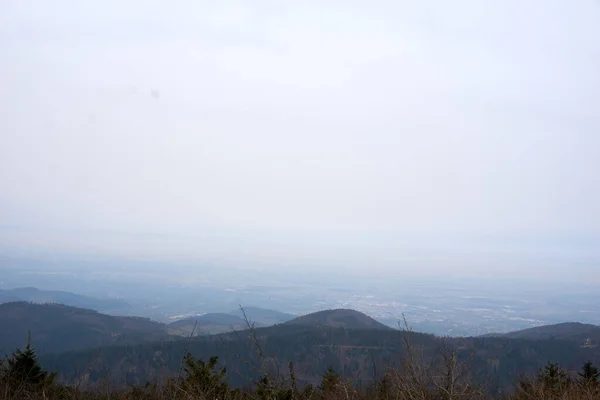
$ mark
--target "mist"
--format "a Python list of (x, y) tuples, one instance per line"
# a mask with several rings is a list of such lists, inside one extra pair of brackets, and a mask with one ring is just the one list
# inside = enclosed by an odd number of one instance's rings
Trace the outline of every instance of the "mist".
[(600, 7), (596, 1), (418, 2), (327, 2), (278, 3), (269, 1), (216, 3), (186, 0), (173, 4), (157, 1), (105, 1), (94, 5), (64, 0), (47, 3), (5, 0), (0, 6), (0, 110), (0, 237), (4, 250), (24, 249), (186, 261), (211, 261), (231, 265), (392, 272), (399, 274), (445, 276), (482, 274), (587, 282), (600, 263), (600, 225), (600, 47)]

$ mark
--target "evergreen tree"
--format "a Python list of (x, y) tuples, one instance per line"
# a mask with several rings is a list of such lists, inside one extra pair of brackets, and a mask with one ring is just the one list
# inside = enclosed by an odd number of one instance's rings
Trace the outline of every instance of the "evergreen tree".
[(258, 399), (263, 400), (269, 400), (276, 399), (276, 389), (273, 383), (266, 374), (264, 375), (258, 380), (256, 392)]
[(256, 393), (257, 399), (262, 400), (290, 400), (294, 398), (294, 390), (291, 388), (282, 387), (282, 384), (277, 384), (267, 375), (265, 375), (261, 378), (260, 378), (257, 384)]
[(554, 392), (559, 392), (567, 388), (570, 383), (570, 379), (567, 373), (556, 363), (548, 362), (548, 364), (539, 372), (538, 377), (539, 380), (545, 387)]
[(341, 377), (334, 371), (332, 367), (329, 367), (327, 371), (323, 376), (320, 388), (324, 393), (331, 393), (338, 386), (341, 381)]
[(202, 359), (195, 360), (188, 352), (185, 357), (185, 367), (186, 377), (182, 380), (181, 385), (188, 391), (198, 394), (216, 396), (222, 396), (230, 390), (228, 386), (224, 381), (226, 373), (226, 368), (216, 369), (218, 357), (214, 356), (210, 358), (207, 364)]
[(312, 384), (307, 384), (302, 391), (301, 396), (301, 398), (309, 399), (312, 398), (314, 393), (315, 389)]
[(39, 364), (35, 350), (31, 344), (30, 335), (28, 338), (27, 344), (24, 350), (18, 349), (13, 353), (11, 357), (7, 359), (7, 367), (5, 373), (10, 380), (15, 383), (29, 385), (41, 385), (49, 379), (53, 379), (55, 374), (48, 374)]
[(598, 385), (600, 376), (600, 372), (599, 372), (597, 367), (592, 364), (590, 360), (584, 364), (582, 372), (578, 373), (580, 378), (578, 381), (581, 385), (586, 387)]

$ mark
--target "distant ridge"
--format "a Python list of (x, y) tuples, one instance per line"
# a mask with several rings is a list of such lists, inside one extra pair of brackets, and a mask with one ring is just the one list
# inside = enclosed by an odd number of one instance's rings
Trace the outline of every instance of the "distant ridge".
[(588, 346), (593, 346), (600, 342), (600, 326), (575, 322), (569, 322), (556, 324), (540, 326), (512, 332), (504, 333), (493, 333), (484, 335), (484, 337), (502, 337), (514, 339), (545, 340), (548, 339), (554, 339), (580, 342)]
[(33, 345), (42, 353), (74, 350), (121, 344), (137, 344), (145, 342), (154, 342), (169, 338), (165, 325), (146, 318), (134, 317), (118, 317), (102, 314), (94, 310), (73, 307), (60, 304), (40, 304), (25, 302), (11, 302), (0, 305), (0, 350), (4, 353), (10, 353), (16, 349), (24, 346), (30, 332)]
[(129, 308), (131, 306), (126, 302), (119, 299), (101, 298), (97, 298), (64, 291), (44, 290), (33, 287), (21, 287), (12, 289), (0, 290), (0, 304), (11, 302), (18, 302), (20, 301), (43, 304), (47, 303), (56, 304), (61, 304), (74, 307), (97, 310), (98, 311), (106, 311)]
[(199, 324), (225, 324), (234, 325), (243, 324), (244, 320), (241, 318), (230, 314), (224, 313), (208, 313), (203, 315), (193, 316), (187, 317), (176, 321), (169, 324), (170, 327), (178, 327), (197, 322)]
[[(208, 313), (203, 315), (187, 317), (183, 319), (170, 323), (167, 327), (170, 334), (182, 336), (188, 336), (193, 333), (195, 336), (202, 335), (209, 335), (230, 332), (234, 330), (240, 330), (247, 329), (247, 324), (243, 318), (227, 313)], [(260, 327), (264, 325), (259, 323), (255, 323), (255, 327)]]
[[(265, 325), (272, 325), (281, 323), (286, 322), (293, 319), (298, 316), (291, 314), (269, 309), (258, 307), (249, 306), (247, 307), (242, 307), (248, 319), (254, 322)], [(235, 315), (241, 317), (243, 316), (242, 311), (238, 309), (230, 312), (230, 314)]]
[(328, 310), (320, 311), (298, 317), (284, 323), (290, 325), (321, 326), (335, 328), (370, 330), (392, 330), (394, 329), (377, 321), (365, 314), (351, 309), (334, 309)]

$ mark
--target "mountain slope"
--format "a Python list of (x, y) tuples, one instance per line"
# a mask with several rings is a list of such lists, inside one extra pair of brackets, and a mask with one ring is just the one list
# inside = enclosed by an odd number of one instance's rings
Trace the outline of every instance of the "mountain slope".
[(19, 288), (4, 290), (0, 290), (0, 304), (10, 302), (20, 301), (38, 303), (54, 303), (81, 308), (91, 309), (99, 311), (118, 310), (128, 308), (129, 304), (123, 300), (115, 299), (103, 299), (91, 297), (63, 291), (56, 291), (42, 290), (32, 287)]
[[(371, 383), (375, 371), (384, 371), (390, 366), (396, 365), (404, 354), (403, 340), (408, 333), (383, 326), (364, 314), (351, 310), (329, 310), (306, 315), (283, 324), (254, 329), (254, 336), (247, 331), (183, 339), (164, 340), (166, 326), (145, 319), (107, 316), (93, 311), (55, 305), (40, 305), (24, 303), (10, 303), (0, 306), (0, 347), (6, 351), (24, 344), (27, 329), (32, 329), (33, 346), (46, 349), (40, 358), (44, 368), (56, 372), (67, 382), (82, 382), (93, 383), (105, 378), (113, 385), (143, 384), (150, 377), (158, 379), (177, 374), (181, 365), (182, 355), (189, 351), (193, 356), (206, 360), (212, 356), (218, 356), (221, 363), (227, 367), (229, 382), (235, 386), (245, 386), (250, 381), (258, 379), (262, 364), (270, 367), (276, 374), (292, 361), (299, 384), (317, 384), (329, 367), (358, 382)], [(456, 348), (458, 359), (471, 359), (470, 366), (478, 375), (492, 378), (498, 387), (507, 387), (513, 384), (517, 373), (534, 374), (549, 361), (557, 362), (569, 371), (578, 371), (586, 360), (600, 360), (600, 347), (585, 346), (576, 341), (556, 338), (534, 340), (504, 337), (437, 338), (431, 335), (410, 332), (410, 345), (417, 348), (426, 365), (438, 359), (442, 348)], [(205, 318), (210, 322), (230, 321), (231, 315), (216, 314)], [(65, 351), (59, 355), (50, 352)], [(561, 324), (560, 330), (569, 326)], [(153, 331), (158, 338), (152, 339)], [(14, 332), (18, 324), (20, 331)], [(12, 334), (13, 341), (8, 348)]]
[[(212, 356), (218, 356), (221, 363), (226, 364), (230, 382), (236, 386), (245, 386), (261, 372), (260, 363), (283, 370), (292, 360), (298, 382), (316, 384), (329, 366), (342, 373), (355, 374), (357, 378), (369, 378), (373, 371), (373, 362), (382, 371), (392, 362), (397, 361), (397, 352), (401, 352), (402, 332), (391, 329), (345, 329), (286, 323), (274, 326), (254, 329), (255, 335), (250, 335), (247, 331), (195, 337), (190, 340), (182, 338), (167, 342), (139, 345), (134, 348), (112, 347), (99, 350), (86, 350), (64, 354), (46, 355), (42, 360), (44, 367), (50, 370), (59, 372), (62, 378), (68, 381), (77, 380), (79, 372), (94, 359), (95, 364), (88, 379), (96, 379), (98, 371), (109, 371), (109, 380), (117, 386), (131, 384), (142, 383), (147, 376), (162, 377), (177, 373), (183, 355), (186, 351), (205, 360)], [(413, 344), (425, 347), (427, 354), (433, 354), (436, 338), (432, 335), (415, 333), (412, 338)], [(258, 356), (257, 343), (261, 345), (262, 355)]]
[(540, 326), (512, 332), (501, 334), (489, 334), (484, 336), (489, 337), (502, 337), (514, 339), (543, 340), (548, 339), (566, 340), (577, 342), (587, 346), (596, 345), (600, 342), (600, 326), (573, 322), (550, 325)]
[[(250, 320), (263, 325), (273, 325), (286, 322), (295, 318), (296, 318), (296, 315), (285, 313), (279, 311), (257, 307), (244, 307), (244, 311), (246, 315)], [(235, 310), (230, 312), (230, 314), (242, 317), (242, 314), (241, 310)]]
[(318, 326), (337, 328), (353, 329), (386, 330), (393, 330), (393, 328), (387, 326), (360, 312), (349, 309), (336, 309), (332, 310), (326, 310), (313, 313), (298, 317), (284, 323), (290, 325)]
[[(200, 335), (208, 335), (220, 333), (230, 332), (234, 330), (242, 330), (247, 329), (246, 321), (242, 318), (231, 314), (223, 313), (210, 313), (202, 315), (190, 317), (170, 323), (168, 326), (169, 333), (181, 336), (189, 336), (193, 332), (195, 336)], [(255, 323), (255, 327), (259, 327), (263, 324)]]
[[(253, 336), (243, 332), (198, 337), (159, 343), (144, 344), (134, 347), (110, 347), (100, 351), (92, 350), (45, 356), (42, 360), (44, 367), (57, 372), (67, 381), (79, 380), (81, 371), (94, 360), (94, 366), (87, 378), (90, 382), (97, 381), (101, 371), (109, 371), (108, 379), (116, 386), (144, 383), (148, 376), (157, 377), (172, 376), (177, 373), (183, 355), (187, 350), (194, 356), (206, 360), (211, 356), (218, 356), (222, 365), (227, 367), (229, 383), (235, 386), (245, 386), (259, 378), (261, 364), (271, 367), (275, 375), (292, 362), (298, 384), (317, 384), (329, 367), (354, 381), (369, 384), (375, 374), (397, 364), (406, 353), (403, 344), (405, 332), (391, 329), (346, 329), (331, 325), (285, 324), (256, 329)], [(519, 373), (534, 374), (549, 361), (557, 362), (569, 371), (579, 370), (585, 361), (600, 359), (600, 348), (582, 346), (572, 341), (550, 339), (530, 340), (499, 337), (459, 338), (438, 338), (432, 335), (410, 333), (410, 345), (417, 349), (427, 367), (439, 357), (444, 348), (456, 348), (458, 360), (469, 360), (469, 368), (484, 380), (490, 378), (497, 388), (511, 387)], [(305, 318), (306, 323), (320, 319), (323, 314), (317, 314), (318, 318)], [(255, 344), (260, 344), (261, 351), (259, 356)]]
[(135, 317), (116, 317), (103, 314), (93, 310), (83, 309), (57, 304), (38, 304), (22, 302), (0, 304), (0, 353), (11, 353), (18, 347), (23, 347), (30, 332), (32, 343), (40, 353), (51, 352), (59, 352), (119, 344), (133, 344), (152, 341), (157, 341), (168, 338), (166, 326), (148, 319)]

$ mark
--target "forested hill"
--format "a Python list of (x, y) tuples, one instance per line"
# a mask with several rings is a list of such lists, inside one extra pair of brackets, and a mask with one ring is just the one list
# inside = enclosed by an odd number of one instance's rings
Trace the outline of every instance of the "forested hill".
[(501, 334), (489, 334), (485, 337), (502, 337), (518, 339), (530, 339), (534, 340), (541, 339), (556, 339), (576, 341), (589, 346), (598, 345), (600, 341), (600, 326), (573, 322), (564, 323), (535, 327), (517, 331)]
[[(68, 354), (47, 356), (42, 359), (45, 367), (58, 372), (68, 381), (82, 380), (89, 383), (107, 376), (114, 385), (142, 384), (150, 377), (157, 378), (173, 375), (177, 372), (184, 354), (188, 351), (195, 357), (207, 360), (212, 356), (219, 356), (220, 365), (227, 367), (227, 379), (233, 386), (246, 386), (258, 379), (262, 366), (266, 365), (275, 373), (283, 373), (291, 360), (299, 384), (316, 384), (329, 367), (360, 384), (368, 384), (386, 371), (389, 366), (397, 365), (405, 354), (404, 341), (408, 336), (410, 343), (423, 357), (426, 364), (438, 360), (445, 349), (455, 348), (460, 360), (472, 359), (467, 365), (471, 374), (477, 379), (500, 388), (510, 387), (520, 374), (534, 374), (549, 361), (559, 362), (567, 370), (576, 371), (588, 360), (600, 361), (600, 354), (597, 348), (584, 347), (573, 341), (550, 339), (532, 340), (504, 338), (451, 338), (441, 339), (431, 335), (393, 330), (372, 330), (290, 324), (283, 324), (251, 331), (246, 331), (182, 340), (132, 346), (108, 347), (101, 350), (72, 352)], [(95, 366), (82, 376), (81, 371), (93, 361)]]
[[(61, 380), (68, 382), (94, 383), (106, 378), (116, 387), (162, 379), (178, 374), (183, 356), (189, 351), (193, 357), (208, 360), (213, 356), (219, 357), (219, 365), (227, 367), (227, 380), (234, 386), (247, 386), (258, 379), (265, 368), (275, 374), (281, 374), (291, 361), (298, 384), (317, 384), (325, 372), (331, 368), (354, 382), (368, 384), (379, 378), (391, 366), (397, 365), (406, 354), (406, 343), (421, 356), (424, 365), (435, 365), (449, 349), (456, 349), (458, 360), (468, 360), (469, 373), (499, 388), (511, 386), (519, 374), (534, 374), (549, 361), (557, 362), (569, 371), (579, 370), (585, 361), (600, 362), (600, 352), (597, 346), (584, 343), (569, 334), (596, 332), (592, 327), (565, 325), (553, 330), (563, 332), (563, 336), (547, 338), (536, 334), (525, 339), (515, 336), (460, 338), (438, 338), (432, 335), (400, 331), (380, 324), (364, 314), (351, 310), (328, 310), (306, 315), (281, 324), (249, 330), (237, 330), (217, 335), (184, 338), (167, 335), (167, 326), (147, 319), (104, 315), (94, 311), (52, 304), (45, 305), (17, 302), (0, 305), (0, 349), (7, 353), (25, 345), (30, 330), (32, 343), (40, 352), (40, 359), (45, 369), (57, 372)], [(204, 319), (210, 323), (239, 322), (238, 318), (230, 314), (209, 315)]]
[[(207, 335), (230, 332), (233, 330), (242, 330), (247, 329), (247, 322), (242, 317), (227, 313), (208, 313), (203, 315), (188, 317), (171, 323), (167, 326), (169, 333), (181, 336), (200, 335)], [(260, 323), (255, 323), (256, 327), (264, 326)]]
[(145, 318), (133, 317), (118, 317), (106, 315), (93, 310), (72, 307), (59, 304), (39, 304), (24, 302), (0, 303), (0, 352), (9, 353), (25, 345), (29, 334), (33, 343), (40, 354), (51, 352), (59, 353), (66, 351), (102, 347), (120, 344), (132, 344), (146, 342), (153, 342), (169, 339), (165, 325)]
[(317, 327), (336, 327), (348, 329), (388, 330), (393, 329), (383, 324), (364, 314), (354, 310), (348, 309), (335, 309), (333, 310), (325, 310), (298, 317), (288, 321), (284, 324), (293, 325), (299, 325)]
[(241, 317), (245, 314), (248, 319), (254, 322), (258, 321), (261, 325), (273, 325), (285, 322), (295, 318), (295, 315), (274, 310), (262, 308), (260, 307), (251, 306), (247, 307), (243, 307), (243, 313), (240, 309), (231, 311), (230, 314), (235, 315)]
[(60, 304), (99, 311), (122, 310), (131, 307), (128, 303), (119, 299), (97, 298), (64, 291), (48, 290), (44, 290), (33, 287), (23, 287), (11, 289), (0, 290), (0, 303), (17, 302), (27, 302), (43, 304), (45, 303)]
[[(180, 320), (167, 325), (145, 318), (135, 317), (113, 316), (88, 309), (49, 302), (37, 303), (45, 299), (49, 300), (66, 296), (75, 301), (81, 300), (79, 296), (66, 292), (39, 291), (31, 287), (20, 290), (0, 292), (0, 295), (5, 295), (4, 300), (12, 299), (7, 294), (23, 296), (27, 295), (39, 301), (16, 301), (0, 304), (0, 357), (5, 354), (25, 345), (29, 334), (39, 353), (53, 352), (58, 353), (71, 350), (77, 350), (123, 344), (134, 344), (175, 339), (182, 336), (188, 336), (193, 332), (199, 335), (207, 335), (247, 329), (246, 320), (231, 313), (221, 313), (207, 314)], [(288, 315), (271, 310), (253, 309), (250, 314), (260, 320), (254, 326), (264, 326), (266, 322), (288, 319)]]

